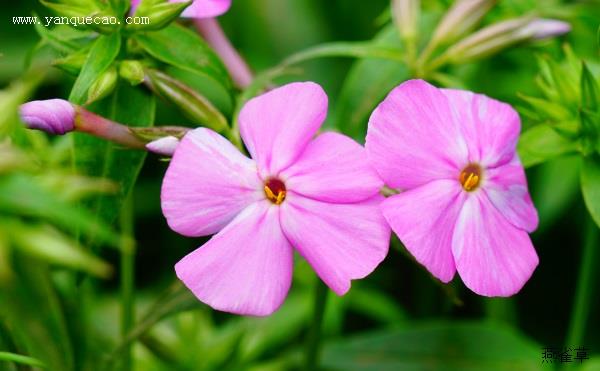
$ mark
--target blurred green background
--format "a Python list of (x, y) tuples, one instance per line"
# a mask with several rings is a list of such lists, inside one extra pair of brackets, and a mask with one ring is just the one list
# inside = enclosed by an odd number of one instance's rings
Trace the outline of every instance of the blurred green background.
[[(121, 258), (117, 249), (93, 248), (94, 253), (111, 266), (112, 270), (87, 256), (69, 265), (39, 250), (53, 246), (44, 240), (16, 243), (17, 248), (2, 247), (3, 242), (19, 233), (19, 228), (37, 226), (41, 218), (65, 231), (60, 221), (70, 217), (39, 212), (21, 213), (19, 202), (49, 202), (41, 191), (36, 197), (14, 179), (8, 180), (8, 158), (28, 158), (38, 169), (18, 168), (29, 177), (20, 180), (27, 185), (31, 178), (59, 196), (54, 207), (71, 196), (65, 194), (77, 181), (85, 195), (111, 190), (111, 186), (96, 179), (50, 179), (53, 171), (63, 175), (68, 148), (65, 138), (51, 138), (39, 133), (27, 134), (17, 127), (16, 106), (27, 100), (67, 97), (75, 78), (49, 65), (55, 56), (46, 48), (35, 48), (40, 39), (33, 26), (12, 24), (12, 16), (45, 15), (49, 11), (33, 0), (0, 3), (0, 86), (6, 89), (0, 96), (1, 122), (21, 134), (9, 134), (13, 142), (22, 144), (18, 152), (0, 146), (0, 207), (0, 259), (0, 279), (10, 283), (0, 286), (0, 351), (24, 354), (40, 360), (53, 370), (134, 368), (138, 370), (282, 370), (303, 368), (302, 354), (312, 319), (314, 274), (304, 261), (297, 259), (293, 288), (282, 309), (269, 319), (242, 318), (210, 310), (176, 286), (173, 265), (206, 240), (181, 237), (169, 229), (160, 211), (160, 184), (168, 163), (153, 155), (148, 155), (125, 209), (132, 211), (134, 224), (128, 225), (126, 216), (106, 225), (108, 230), (130, 231), (135, 238), (135, 279), (136, 319), (133, 328), (133, 361), (122, 361), (124, 350), (120, 308), (123, 294), (119, 271)], [(353, 370), (522, 370), (553, 369), (564, 364), (542, 364), (542, 347), (587, 347), (591, 359), (581, 363), (586, 370), (600, 369), (600, 273), (600, 254), (596, 254), (587, 307), (589, 314), (581, 344), (566, 344), (580, 268), (587, 213), (579, 188), (579, 156), (560, 156), (528, 169), (529, 188), (540, 215), (540, 228), (531, 235), (541, 261), (533, 276), (520, 293), (512, 298), (484, 299), (465, 288), (458, 277), (448, 286), (437, 282), (409, 256), (396, 238), (385, 262), (368, 278), (354, 283), (349, 295), (340, 298), (329, 292), (323, 332), (322, 366), (326, 369)], [(234, 0), (230, 11), (218, 19), (233, 43), (256, 73), (271, 68), (293, 53), (324, 42), (372, 40), (390, 21), (388, 0)], [(535, 57), (544, 55), (562, 61), (562, 44), (569, 43), (578, 58), (588, 60), (592, 71), (598, 71), (598, 28), (600, 21), (600, 1), (503, 0), (483, 19), (485, 24), (529, 12), (570, 22), (573, 29), (566, 37), (514, 47), (479, 62), (450, 67), (444, 71), (466, 88), (511, 103), (519, 109), (527, 106), (520, 95), (541, 96), (535, 77), (540, 73)], [(355, 97), (348, 98), (352, 78), (362, 80), (362, 86), (395, 85), (409, 77), (393, 61), (322, 58), (299, 64), (298, 74), (286, 80), (313, 80), (323, 85), (329, 96), (330, 106), (327, 126), (362, 140), (367, 118), (355, 109)], [(431, 33), (433, 26), (452, 2), (423, 0), (423, 34)], [(159, 125), (188, 125), (185, 117), (173, 106), (158, 100), (155, 123)], [(0, 370), (28, 369), (27, 365), (5, 362), (0, 358)], [(229, 115), (234, 107), (215, 101), (216, 105)], [(524, 129), (535, 123), (522, 115)], [(110, 245), (111, 233), (99, 246)], [(79, 219), (78, 205), (70, 216)]]

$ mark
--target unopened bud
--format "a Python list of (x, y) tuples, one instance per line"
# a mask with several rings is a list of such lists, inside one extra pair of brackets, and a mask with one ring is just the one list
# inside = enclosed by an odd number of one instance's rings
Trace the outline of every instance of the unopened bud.
[(401, 37), (404, 40), (410, 40), (414, 39), (418, 31), (418, 22), (420, 6), (420, 0), (392, 0), (391, 6), (392, 14), (394, 20)]
[(168, 136), (153, 141), (147, 144), (146, 145), (146, 149), (151, 152), (162, 155), (171, 157), (174, 153), (176, 148), (180, 142), (178, 138), (174, 136)]
[(228, 129), (228, 123), (224, 116), (214, 106), (208, 99), (182, 82), (168, 75), (156, 70), (146, 70), (148, 79), (146, 81), (150, 88), (180, 108), (184, 114), (196, 124), (205, 126), (218, 132), (222, 132)]
[(20, 106), (19, 112), (21, 119), (29, 129), (41, 130), (51, 134), (62, 135), (74, 129), (75, 109), (73, 105), (67, 101), (60, 99), (51, 99), (49, 100), (39, 100), (26, 103)]
[(557, 20), (549, 19), (535, 19), (532, 21), (520, 31), (523, 35), (530, 39), (535, 40), (550, 38), (568, 33), (572, 29), (569, 23)]
[(456, 40), (463, 36), (473, 29), (496, 3), (496, 0), (459, 0), (451, 7), (441, 20), (433, 34), (431, 41), (432, 45), (437, 46), (443, 44), (447, 44)]
[(131, 23), (126, 26), (127, 29), (144, 30), (158, 30), (165, 27), (179, 17), (182, 13), (192, 2), (191, 0), (190, 1), (178, 2), (172, 2), (150, 3), (147, 5), (143, 2), (139, 5), (135, 11), (136, 17), (149, 17), (149, 22), (140, 24)]
[(138, 85), (144, 81), (144, 69), (142, 63), (138, 61), (134, 60), (125, 60), (120, 63), (119, 70), (119, 74), (123, 79), (127, 81), (132, 85)]
[(559, 21), (540, 19), (534, 19), (527, 17), (522, 17), (499, 22), (484, 28), (459, 42), (447, 50), (444, 56), (451, 63), (470, 61), (488, 56), (517, 43), (551, 37), (560, 35), (571, 30), (569, 25)]
[(118, 79), (118, 75), (115, 67), (113, 66), (108, 69), (108, 70), (101, 74), (99, 78), (91, 85), (88, 91), (88, 99), (86, 103), (90, 103), (101, 99), (107, 96), (113, 92), (116, 86)]

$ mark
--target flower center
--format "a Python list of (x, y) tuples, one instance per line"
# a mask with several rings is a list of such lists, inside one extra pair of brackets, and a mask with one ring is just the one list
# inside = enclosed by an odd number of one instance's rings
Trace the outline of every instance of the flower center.
[(464, 190), (469, 191), (467, 192), (474, 191), (478, 187), (481, 181), (481, 175), (482, 171), (481, 167), (477, 164), (471, 163), (464, 168), (461, 172), (459, 176), (459, 180)]
[(270, 178), (265, 181), (264, 190), (266, 197), (272, 202), (277, 205), (279, 205), (285, 200), (286, 194), (286, 188), (284, 183), (280, 179), (274, 178)]

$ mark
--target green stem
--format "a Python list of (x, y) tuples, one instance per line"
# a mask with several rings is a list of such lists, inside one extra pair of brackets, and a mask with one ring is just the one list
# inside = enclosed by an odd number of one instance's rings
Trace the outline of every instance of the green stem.
[(595, 263), (597, 262), (598, 244), (598, 228), (592, 219), (588, 217), (586, 228), (584, 244), (574, 302), (568, 331), (565, 346), (570, 347), (574, 347), (583, 346), (582, 342), (584, 339), (586, 322), (589, 315), (590, 303), (590, 299), (594, 297), (593, 292), (593, 278), (595, 273)]
[(0, 352), (0, 362), (12, 362), (18, 364), (26, 365), (45, 369), (47, 368), (45, 364), (41, 361), (37, 359), (31, 357), (13, 353), (7, 352)]
[[(121, 299), (122, 303), (121, 312), (121, 335), (124, 340), (129, 333), (134, 323), (135, 310), (134, 293), (134, 276), (135, 254), (135, 245), (133, 237), (133, 204), (131, 196), (125, 202), (121, 215), (120, 225), (124, 241), (121, 250), (120, 279), (121, 289)], [(131, 345), (123, 352), (122, 365), (122, 370), (132, 370), (132, 364)]]
[(306, 346), (306, 370), (318, 370), (320, 348), (321, 344), (321, 334), (323, 318), (327, 299), (328, 289), (326, 285), (319, 279), (317, 279), (315, 289), (315, 298), (314, 305), (313, 320), (310, 326)]

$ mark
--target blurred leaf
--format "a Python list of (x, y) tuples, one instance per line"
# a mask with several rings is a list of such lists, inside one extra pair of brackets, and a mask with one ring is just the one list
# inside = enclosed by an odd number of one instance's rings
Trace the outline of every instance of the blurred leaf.
[(160, 61), (176, 67), (205, 75), (219, 83), (224, 90), (228, 92), (232, 89), (232, 83), (227, 71), (219, 58), (206, 43), (195, 33), (177, 24), (173, 24), (161, 30), (137, 34), (134, 37), (145, 51), (153, 57)]
[(540, 349), (534, 343), (513, 330), (496, 324), (481, 322), (441, 322), (416, 324), (407, 328), (362, 334), (326, 345), (323, 351), (322, 364), (326, 369), (347, 371), (360, 370), (440, 370), (475, 371), (484, 370), (488, 371), (521, 370), (539, 370), (540, 362)]
[(593, 111), (597, 111), (600, 104), (600, 91), (597, 82), (585, 63), (582, 63), (581, 86), (581, 108)]
[(348, 308), (388, 325), (393, 326), (399, 326), (404, 324), (409, 316), (404, 310), (396, 301), (382, 292), (377, 290), (356, 286), (347, 294), (347, 304)]
[(24, 352), (46, 364), (49, 370), (56, 370), (67, 371), (74, 370), (73, 361), (73, 349), (67, 332), (65, 316), (62, 310), (57, 296), (52, 284), (52, 280), (46, 265), (32, 258), (27, 258), (15, 253), (13, 257), (13, 266), (17, 275), (14, 284), (0, 289), (0, 315), (5, 318), (11, 332), (18, 343), (24, 346)]
[(100, 241), (115, 247), (120, 246), (121, 240), (120, 236), (112, 231), (110, 227), (102, 223), (87, 211), (62, 201), (58, 197), (37, 185), (33, 178), (22, 176), (5, 176), (0, 179), (0, 212), (42, 219), (54, 224), (74, 234), (80, 232), (86, 236), (95, 235)]
[[(398, 61), (382, 60), (361, 60), (355, 62), (344, 82), (332, 117), (334, 126), (363, 143), (366, 132), (368, 118), (374, 108), (385, 96), (394, 87), (409, 77), (409, 70), (404, 64)], [(397, 33), (393, 25), (389, 25), (376, 36), (375, 40), (377, 44), (394, 46), (399, 43)]]
[[(76, 167), (80, 173), (96, 177), (110, 179), (119, 185), (118, 193), (107, 195), (102, 195), (90, 202), (90, 207), (101, 217), (108, 222), (112, 222), (118, 214), (123, 201), (128, 195), (136, 180), (146, 155), (144, 151), (124, 149), (113, 143), (81, 133), (74, 133), (73, 137), (75, 150), (74, 155)], [(136, 127), (147, 127), (153, 125), (155, 114), (155, 99), (150, 93), (138, 87), (133, 87), (126, 83), (119, 83), (114, 93), (109, 98), (99, 101), (92, 109), (99, 114), (117, 122)]]
[(390, 60), (402, 63), (405, 58), (401, 49), (397, 47), (391, 47), (370, 42), (332, 42), (315, 46), (303, 51), (293, 54), (285, 59), (281, 65), (286, 66), (317, 58), (332, 57), (372, 58)]
[(86, 51), (88, 48), (84, 46), (92, 33), (82, 32), (82, 30), (77, 30), (65, 25), (58, 25), (52, 28), (45, 27), (45, 25), (36, 23), (34, 26), (35, 30), (44, 41), (53, 48), (58, 51), (65, 54), (69, 54), (82, 51)]
[(579, 194), (579, 180), (580, 160), (578, 156), (563, 156), (547, 161), (539, 166), (536, 173), (536, 177), (529, 180), (531, 195), (538, 211), (540, 224), (537, 231), (543, 231), (553, 225), (555, 221), (562, 216), (567, 208), (571, 206), (575, 199)]
[(48, 263), (83, 271), (96, 276), (105, 278), (109, 277), (112, 272), (112, 267), (100, 259), (81, 248), (75, 241), (68, 238), (49, 226), (37, 225), (27, 225), (20, 223), (11, 223), (10, 233), (15, 244), (22, 251), (27, 254), (38, 258)]
[(600, 225), (600, 155), (592, 155), (584, 158), (581, 171), (581, 187), (584, 200), (587, 208), (592, 218), (599, 227)]
[(116, 32), (109, 35), (103, 35), (99, 36), (92, 46), (85, 62), (77, 79), (74, 84), (69, 97), (69, 101), (78, 104), (82, 104), (86, 101), (89, 88), (99, 77), (103, 73), (110, 67), (120, 51), (121, 41), (120, 33)]
[(555, 131), (550, 127), (546, 125), (537, 125), (524, 132), (519, 139), (518, 147), (518, 152), (522, 162), (525, 167), (529, 167), (543, 162), (554, 157), (574, 152), (578, 149), (576, 143), (569, 141)]
[(0, 362), (10, 362), (18, 364), (26, 365), (45, 369), (47, 367), (44, 363), (37, 359), (23, 355), (7, 352), (0, 352)]
[(170, 286), (158, 299), (124, 339), (115, 348), (106, 358), (103, 369), (112, 370), (112, 364), (130, 344), (136, 341), (141, 336), (147, 332), (157, 323), (161, 320), (170, 315), (184, 311), (199, 305), (198, 299), (181, 283), (178, 280), (174, 285)]
[(246, 333), (240, 345), (240, 355), (243, 362), (247, 362), (255, 360), (268, 351), (273, 350), (291, 341), (295, 337), (299, 335), (306, 325), (312, 313), (311, 302), (307, 300), (307, 296), (301, 293), (289, 295), (282, 307), (272, 315), (266, 318), (247, 318), (248, 324)]

